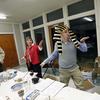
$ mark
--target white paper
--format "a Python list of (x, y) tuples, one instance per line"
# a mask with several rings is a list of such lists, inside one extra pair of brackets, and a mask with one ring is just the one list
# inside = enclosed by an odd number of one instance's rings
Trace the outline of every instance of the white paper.
[(93, 94), (83, 91), (69, 87), (66, 87), (62, 89), (55, 97), (56, 98), (63, 98), (63, 100), (67, 100), (65, 99), (70, 100), (96, 100), (94, 99), (93, 98)]
[(47, 89), (46, 89), (41, 93), (43, 94), (51, 96), (55, 96), (65, 85), (66, 84), (56, 81), (54, 83), (50, 85)]

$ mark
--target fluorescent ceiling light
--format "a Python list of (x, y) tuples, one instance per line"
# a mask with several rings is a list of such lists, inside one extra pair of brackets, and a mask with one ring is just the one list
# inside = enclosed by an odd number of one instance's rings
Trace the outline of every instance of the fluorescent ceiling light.
[(92, 22), (93, 20), (94, 19), (87, 17), (82, 18), (85, 19), (87, 21)]
[(7, 16), (4, 14), (0, 14), (0, 19), (7, 19)]

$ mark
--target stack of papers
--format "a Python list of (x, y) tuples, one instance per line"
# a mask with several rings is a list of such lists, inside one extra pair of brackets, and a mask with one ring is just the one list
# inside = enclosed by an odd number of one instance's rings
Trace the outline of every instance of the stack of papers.
[[(94, 94), (89, 93), (85, 91), (82, 91), (74, 88), (68, 87), (63, 88), (55, 97), (55, 100), (67, 100), (65, 99), (70, 100), (81, 100), (79, 99), (84, 100), (100, 100), (100, 96), (98, 96)], [(61, 99), (58, 99), (59, 98)]]
[(56, 95), (65, 85), (66, 84), (56, 81), (54, 83), (50, 85), (47, 89), (44, 90), (41, 94), (47, 95), (52, 97)]

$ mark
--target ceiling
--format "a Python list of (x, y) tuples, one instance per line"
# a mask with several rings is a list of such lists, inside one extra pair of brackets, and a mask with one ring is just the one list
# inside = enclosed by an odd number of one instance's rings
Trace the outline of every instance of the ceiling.
[(34, 18), (34, 17), (39, 15), (43, 13), (44, 12), (45, 12), (55, 9), (59, 8), (68, 3), (72, 3), (73, 1), (75, 2), (80, 0), (0, 0), (0, 13), (3, 13), (7, 15), (7, 19), (5, 20), (0, 20), (0, 22), (4, 21), (11, 22), (21, 22), (29, 19), (30, 18)]

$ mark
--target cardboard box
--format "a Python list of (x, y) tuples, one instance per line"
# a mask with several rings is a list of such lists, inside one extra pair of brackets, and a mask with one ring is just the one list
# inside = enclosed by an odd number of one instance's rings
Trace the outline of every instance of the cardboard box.
[(92, 89), (94, 86), (92, 82), (88, 80), (84, 80), (83, 87), (84, 85), (84, 90)]

